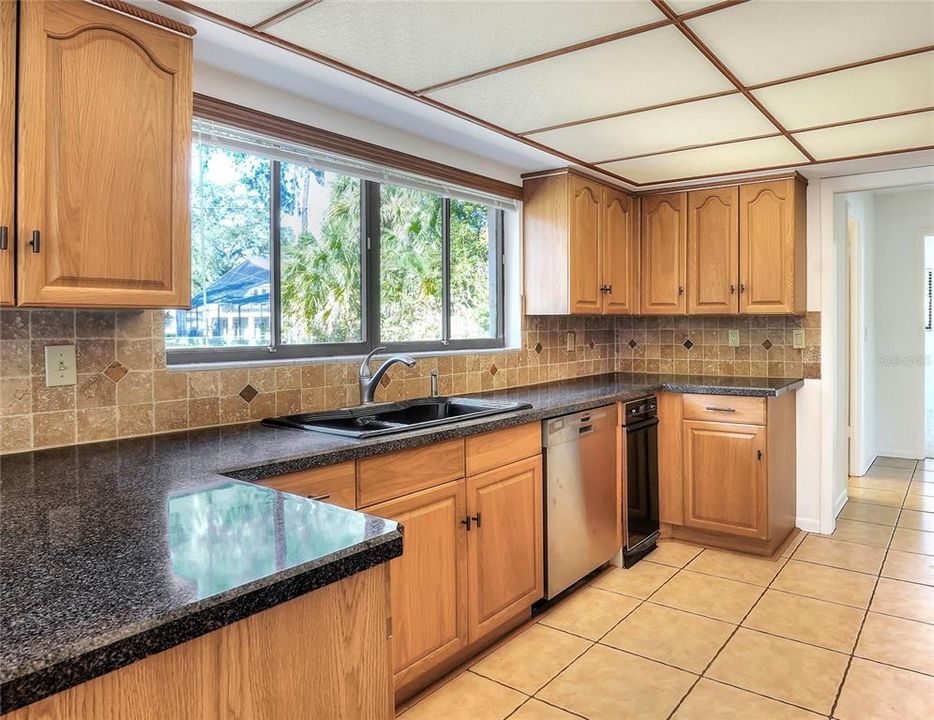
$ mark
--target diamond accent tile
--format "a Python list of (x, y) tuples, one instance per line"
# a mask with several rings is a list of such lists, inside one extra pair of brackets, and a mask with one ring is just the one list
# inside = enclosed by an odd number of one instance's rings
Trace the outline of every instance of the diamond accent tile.
[(773, 346), (773, 344), (769, 339), (765, 339), (762, 343), (762, 347), (768, 350)]
[(588, 342), (590, 349), (594, 349), (596, 345), (595, 341), (591, 338)]
[(537, 343), (534, 348), (535, 352), (538, 354), (542, 353), (543, 347), (541, 344), (542, 343)]
[(392, 381), (392, 379), (388, 373), (382, 376), (379, 383), (382, 387), (388, 387)]
[(694, 347), (695, 343), (689, 338), (688, 338), (683, 341), (682, 345), (688, 350), (690, 350)]
[(127, 375), (128, 369), (123, 364), (118, 361), (113, 361), (102, 373), (115, 383), (119, 382)]
[(251, 403), (256, 396), (258, 395), (258, 391), (251, 385), (247, 384), (240, 392), (239, 395), (242, 399), (248, 403)]
[(490, 366), (489, 371), (491, 375), (496, 375), (498, 371), (498, 367), (494, 364)]
[(628, 341), (628, 346), (632, 349), (634, 349), (638, 344), (634, 339), (630, 339), (629, 343)]

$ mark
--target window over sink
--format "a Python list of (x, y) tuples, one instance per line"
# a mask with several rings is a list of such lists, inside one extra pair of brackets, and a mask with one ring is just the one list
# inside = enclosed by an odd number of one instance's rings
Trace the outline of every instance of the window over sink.
[(319, 151), (209, 120), (195, 119), (192, 154), (192, 309), (165, 312), (165, 337), (169, 364), (283, 359), (363, 354), (382, 344), (392, 351), (435, 351), (503, 347), (503, 211), (512, 201)]

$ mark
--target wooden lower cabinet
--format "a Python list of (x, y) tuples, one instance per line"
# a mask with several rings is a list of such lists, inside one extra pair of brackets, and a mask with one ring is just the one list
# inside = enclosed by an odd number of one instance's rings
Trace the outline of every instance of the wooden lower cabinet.
[(542, 465), (541, 456), (535, 456), (467, 479), (467, 504), (472, 526), (468, 534), (469, 639), (472, 643), (486, 636), (543, 595), (543, 549)]
[(684, 526), (766, 540), (768, 534), (768, 498), (767, 475), (765, 471), (766, 434), (763, 426), (701, 421), (683, 421), (684, 472)]

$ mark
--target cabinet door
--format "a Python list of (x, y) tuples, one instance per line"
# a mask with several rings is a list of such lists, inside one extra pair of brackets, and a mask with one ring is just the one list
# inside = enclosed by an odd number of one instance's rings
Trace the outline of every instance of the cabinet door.
[(686, 233), (685, 212), (686, 193), (644, 196), (642, 200), (641, 245), (641, 286), (642, 290), (641, 313), (648, 315), (684, 314), (686, 309), (684, 289), (685, 281), (685, 237)]
[(543, 596), (543, 547), (542, 464), (540, 455), (467, 478), (467, 496), (468, 514), (474, 519), (468, 535), (469, 637), (471, 643), (485, 636)]
[(709, 314), (719, 315), (739, 313), (739, 230), (738, 205), (739, 191), (736, 186), (709, 190), (693, 191), (688, 194), (688, 230), (687, 237), (688, 259), (687, 289), (688, 295), (688, 314), (698, 315)]
[(575, 175), (569, 175), (569, 225), (568, 229), (570, 313), (597, 314), (601, 313), (601, 294), (599, 290), (601, 274), (601, 261), (599, 245), (600, 227), (602, 219), (602, 185)]
[(392, 647), (394, 682), (397, 688), (422, 674), (465, 647), (467, 642), (467, 607), (466, 526), (461, 522), (466, 518), (465, 480), (458, 480), (363, 509), (366, 513), (398, 521), (404, 526), (404, 555), (390, 561), (390, 584), (393, 634)]
[(190, 271), (188, 185), (192, 110), (190, 38), (85, 2), (29, 2), (21, 4), (18, 194), (18, 300), (21, 305), (74, 306), (184, 307), (190, 303)]
[(634, 198), (622, 192), (604, 188), (603, 194), (602, 257), (602, 311), (606, 314), (632, 314), (636, 313), (638, 278), (638, 226), (636, 218), (637, 202)]
[(684, 526), (751, 538), (768, 539), (768, 494), (766, 464), (766, 430), (764, 426), (698, 421), (684, 421), (683, 451), (684, 459)]
[(15, 113), (16, 49), (16, 26), (17, 2), (2, 1), (0, 5), (0, 305), (12, 305), (14, 301), (14, 228), (13, 224), (14, 208), (14, 169)]
[(740, 186), (740, 311), (749, 314), (775, 314), (801, 312), (805, 311), (805, 232), (804, 189), (793, 179)]

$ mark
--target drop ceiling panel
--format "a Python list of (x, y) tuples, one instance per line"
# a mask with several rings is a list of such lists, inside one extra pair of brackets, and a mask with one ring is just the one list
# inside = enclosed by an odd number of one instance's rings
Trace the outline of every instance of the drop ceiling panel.
[(771, 2), (748, 2), (689, 20), (688, 24), (726, 65), (747, 85), (788, 77), (896, 52), (934, 44), (934, 3), (924, 0), (888, 0), (884, 1), (839, 0), (832, 2), (809, 2), (778, 0)]
[(717, 4), (722, 0), (668, 0), (667, 4), (678, 14), (684, 14)]
[(610, 163), (599, 166), (639, 183), (652, 183), (693, 177), (734, 173), (807, 162), (806, 158), (784, 136), (683, 151)]
[(787, 129), (798, 129), (934, 106), (934, 52), (929, 52), (761, 89), (753, 92)]
[(194, 0), (193, 4), (221, 16), (248, 26), (253, 26), (296, 4), (298, 0)]
[(732, 89), (732, 85), (673, 27), (659, 29), (502, 72), (431, 93), (430, 97), (508, 129), (519, 132), (616, 112)]
[(569, 1), (534, 3), (511, 0), (507, 2), (483, 0), (477, 2), (432, 0), (410, 1), (350, 2), (346, 0), (325, 0), (266, 29), (271, 34), (412, 90), (416, 90), (541, 53), (664, 19), (663, 15), (649, 0)]
[(860, 123), (795, 134), (795, 138), (819, 160), (823, 160), (875, 153), (881, 153), (919, 147), (934, 146), (934, 111)]
[(531, 139), (589, 162), (618, 158), (691, 146), (775, 133), (777, 129), (744, 96), (737, 94), (663, 108), (531, 135)]

